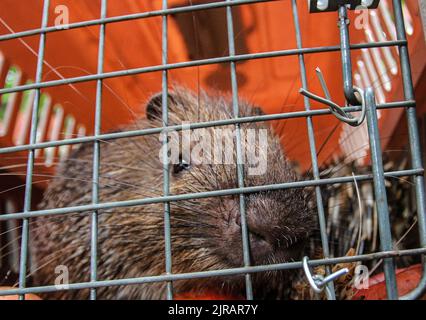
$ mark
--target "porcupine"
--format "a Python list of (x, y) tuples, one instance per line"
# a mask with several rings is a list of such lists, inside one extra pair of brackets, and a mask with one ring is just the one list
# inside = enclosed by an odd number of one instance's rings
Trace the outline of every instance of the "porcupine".
[[(171, 243), (172, 247), (172, 273), (183, 273), (231, 268), (244, 266), (243, 257), (239, 194), (170, 202)], [(154, 203), (136, 206), (98, 210), (98, 251), (97, 278), (101, 280), (160, 275), (165, 273), (164, 203)], [(251, 265), (260, 265), (286, 262), (300, 259), (310, 234), (316, 226), (315, 212), (309, 204), (309, 195), (301, 189), (286, 188), (274, 191), (268, 190), (244, 195), (246, 217), (249, 235)], [(120, 201), (163, 196), (163, 164), (158, 156), (162, 145), (158, 134), (127, 138), (101, 143), (100, 158), (99, 202)], [(90, 281), (91, 211), (63, 215), (41, 216), (32, 221), (30, 242), (35, 270), (34, 275), (35, 285), (53, 284), (57, 276), (55, 266), (63, 265), (68, 268), (70, 283)], [(67, 160), (60, 164), (55, 177), (46, 190), (39, 209), (49, 209), (90, 204), (92, 199), (92, 176), (93, 142), (81, 145)], [(234, 149), (233, 162), (228, 164), (193, 164), (180, 156), (178, 162), (170, 165), (170, 194), (196, 193), (238, 187), (237, 168)], [(203, 92), (198, 96), (186, 88), (174, 87), (168, 94), (168, 125), (177, 125), (183, 122), (199, 122), (233, 118), (232, 102), (224, 96), (213, 96)], [(278, 137), (268, 123), (262, 122), (240, 123), (240, 129), (267, 129), (267, 150), (255, 149), (266, 162), (267, 171), (259, 175), (249, 175), (244, 164), (244, 183), (246, 187), (298, 181), (299, 177), (286, 157)], [(244, 275), (234, 275), (173, 281), (173, 293), (209, 291), (242, 297), (245, 292)], [(294, 270), (252, 273), (253, 290), (256, 298), (287, 298), (291, 289), (291, 282), (298, 272)], [(96, 289), (99, 299), (161, 299), (166, 297), (166, 282), (157, 282), (135, 285), (103, 287)], [(163, 125), (161, 118), (162, 96), (157, 93), (146, 105), (146, 116), (121, 130), (159, 127)], [(46, 298), (62, 298), (87, 299), (90, 292), (86, 290), (66, 290), (45, 294)], [(261, 109), (239, 100), (239, 117), (258, 115)], [(242, 138), (242, 150), (254, 150), (247, 147), (248, 140)], [(208, 132), (215, 129), (209, 126)]]

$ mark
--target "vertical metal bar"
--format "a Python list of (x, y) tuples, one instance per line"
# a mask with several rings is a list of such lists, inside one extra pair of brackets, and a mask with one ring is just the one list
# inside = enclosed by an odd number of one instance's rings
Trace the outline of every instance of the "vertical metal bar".
[[(239, 206), (241, 218), (242, 239), (243, 255), (244, 266), (250, 266), (250, 247), (247, 223), (245, 201), (244, 194), (239, 194)], [(236, 152), (238, 187), (240, 188), (244, 187), (244, 168), (242, 152), (242, 148), (240, 124), (235, 124), (236, 140)], [(236, 71), (236, 66), (235, 62), (231, 61), (230, 64), (231, 77), (232, 97), (233, 114), (235, 119), (239, 117), (238, 90)], [(227, 27), (228, 35), (229, 57), (235, 56), (235, 47), (234, 34), (232, 10), (231, 6), (227, 6), (226, 9)], [(253, 299), (253, 294), (251, 276), (248, 272), (246, 275), (245, 273), (246, 297), (249, 301)], [(230, 2), (233, 0), (228, 0), (226, 1)]]
[[(171, 274), (172, 272), (171, 236), (170, 223), (170, 202), (164, 202), (164, 223), (165, 245), (165, 262), (166, 274)], [(162, 116), (163, 126), (168, 126), (168, 74), (167, 70), (162, 70)], [(168, 150), (167, 145), (168, 141), (167, 137), (163, 141), (163, 190), (164, 196), (168, 196), (170, 187), (168, 157)], [(168, 33), (167, 15), (163, 15), (162, 20), (162, 64), (165, 65), (168, 63)], [(173, 300), (173, 283), (169, 280), (167, 283), (167, 300)], [(163, 9), (167, 9), (168, 5), (167, 0), (163, 0)]]
[(345, 96), (349, 103), (356, 106), (359, 102), (354, 93), (353, 87), (352, 74), (352, 67), (350, 47), (349, 32), (348, 27), (349, 21), (347, 15), (347, 9), (346, 5), (340, 5), (338, 11), (338, 17), (339, 15), (338, 23), (340, 34), (341, 52), (342, 68), (343, 74), (344, 90)]
[[(97, 248), (98, 226), (98, 211), (96, 210), (92, 212), (91, 219), (91, 244), (90, 281), (95, 282), (97, 279), (97, 262), (98, 252)], [(92, 178), (92, 204), (97, 204), (99, 201), (99, 181), (100, 159), (100, 140), (95, 140), (94, 142)], [(102, 104), (102, 90), (103, 82), (102, 78), (97, 80), (96, 95), (95, 117), (94, 132), (95, 135), (99, 135), (101, 132)], [(103, 72), (105, 36), (105, 24), (101, 24), (99, 34), (98, 54), (97, 69), (97, 73), (100, 74)], [(101, 19), (106, 18), (107, 4), (107, 0), (101, 0)], [(96, 300), (96, 288), (90, 288), (90, 300)]]
[[(19, 289), (25, 288), (26, 284), (27, 271), (28, 253), (29, 223), (29, 219), (25, 218), (22, 222), (22, 230), (20, 256), (19, 277)], [(24, 212), (26, 213), (31, 211), (32, 187), (32, 178), (34, 166), (35, 150), (29, 150), (29, 153), (27, 162), (26, 183), (25, 187)], [(39, 105), (41, 93), (41, 89), (36, 89), (35, 94), (32, 112), (30, 138), (29, 143), (32, 144), (36, 143), (37, 130), (38, 114)], [(35, 81), (36, 84), (42, 82), (42, 77), (44, 57), (46, 37), (45, 31), (40, 34), (39, 47), (37, 61), (37, 67)], [(41, 28), (43, 29), (47, 27), (48, 22), (49, 0), (44, 0), (43, 7)], [(20, 295), (19, 297), (20, 301), (25, 299), (25, 295)]]
[[(423, 169), (423, 161), (420, 147), (416, 111), (416, 107), (412, 106), (406, 108), (406, 113), (408, 125), (409, 140), (411, 155), (412, 169)], [(414, 179), (417, 207), (419, 235), (420, 239), (420, 245), (426, 248), (426, 215), (425, 200), (424, 175), (417, 175)], [(405, 100), (415, 100), (408, 49), (407, 45), (399, 45), (399, 53), (404, 94)], [(395, 18), (397, 37), (398, 40), (407, 40), (406, 35), (402, 9), (400, 0), (393, 0), (393, 7)], [(424, 292), (426, 285), (426, 258), (422, 255), (423, 273), (421, 280), (417, 288), (407, 295), (402, 297), (402, 299), (415, 299)]]
[[(325, 258), (330, 258), (328, 239), (326, 227), (326, 222), (323, 203), (321, 193), (321, 188), (316, 185), (315, 190), (317, 206), (319, 221), (323, 254)], [(315, 180), (319, 180), (320, 178), (316, 148), (315, 137), (312, 120), (311, 116), (306, 117), (311, 158), (313, 175)], [(298, 11), (296, 0), (292, 0), (292, 9), (295, 28), (296, 36), (297, 48), (301, 50), (302, 46), (301, 32)], [(303, 89), (308, 90), (306, 70), (303, 53), (298, 55), (301, 80)], [(327, 285), (329, 291), (331, 300), (335, 300), (335, 294), (334, 285), (331, 280)], [(306, 112), (310, 110), (310, 102), (308, 97), (304, 96), (304, 103)], [(328, 276), (331, 272), (330, 266), (326, 266), (326, 273)]]
[[(380, 243), (382, 251), (388, 251), (392, 250), (392, 240), (388, 206), (385, 184), (384, 175), (383, 163), (382, 159), (380, 138), (378, 126), (378, 122), (376, 110), (375, 97), (373, 89), (370, 87), (366, 89), (365, 96), (367, 123), (369, 138), (373, 177), (375, 196), (375, 204), (377, 209), (379, 226)], [(384, 271), (386, 282), (387, 298), (393, 300), (398, 299), (394, 262), (393, 258), (384, 258)]]

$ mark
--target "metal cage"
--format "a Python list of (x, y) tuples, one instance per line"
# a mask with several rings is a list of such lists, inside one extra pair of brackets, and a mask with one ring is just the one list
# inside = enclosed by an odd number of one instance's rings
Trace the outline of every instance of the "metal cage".
[[(184, 279), (244, 274), (247, 299), (254, 299), (250, 274), (272, 270), (303, 268), (303, 261), (270, 265), (252, 266), (250, 261), (248, 232), (246, 223), (244, 195), (258, 191), (313, 187), (315, 191), (324, 258), (309, 261), (309, 266), (327, 266), (326, 271), (330, 274), (331, 266), (339, 263), (383, 259), (388, 299), (416, 299), (426, 288), (426, 262), (423, 257), (426, 252), (426, 219), (424, 181), (424, 173), (416, 113), (416, 107), (402, 6), (400, 0), (392, 0), (395, 19), (397, 40), (371, 42), (350, 45), (346, 23), (347, 6), (339, 5), (341, 44), (337, 46), (303, 47), (297, 0), (291, 0), (293, 20), (297, 47), (286, 50), (260, 53), (236, 54), (233, 18), (233, 8), (237, 6), (272, 1), (268, 0), (226, 0), (188, 6), (168, 8), (168, 0), (162, 0), (162, 10), (119, 16), (107, 17), (107, 0), (101, 0), (101, 11), (99, 19), (68, 24), (67, 29), (74, 29), (92, 26), (100, 26), (97, 72), (89, 75), (43, 82), (43, 63), (47, 34), (62, 31), (54, 26), (48, 26), (49, 0), (44, 0), (41, 28), (0, 35), (0, 42), (32, 36), (39, 36), (39, 49), (37, 57), (37, 70), (34, 83), (15, 86), (0, 89), (0, 95), (35, 89), (35, 97), (32, 111), (29, 143), (15, 146), (0, 147), (1, 156), (20, 151), (28, 153), (25, 186), (25, 199), (22, 212), (1, 214), (0, 221), (22, 221), (22, 234), (19, 264), (19, 288), (1, 291), (0, 296), (18, 294), (23, 299), (25, 294), (57, 291), (56, 286), (28, 287), (26, 281), (28, 266), (29, 219), (50, 215), (65, 215), (71, 213), (89, 211), (91, 216), (91, 256), (90, 281), (83, 283), (71, 283), (66, 290), (90, 289), (90, 299), (96, 299), (97, 287), (131, 285), (167, 281), (167, 298), (173, 300), (173, 281)], [(237, 166), (238, 188), (208, 192), (178, 195), (169, 194), (169, 167), (164, 166), (163, 188), (164, 195), (159, 197), (107, 203), (99, 202), (98, 191), (101, 141), (106, 141), (151, 134), (158, 134), (166, 129), (183, 130), (183, 126), (168, 126), (168, 74), (170, 70), (189, 67), (226, 63), (230, 69), (234, 118), (210, 123), (192, 123), (188, 126), (192, 129), (233, 124), (236, 128), (237, 157), (241, 158), (241, 137), (238, 133), (240, 124), (246, 122), (301, 118), (306, 118), (313, 179), (302, 181), (263, 186), (245, 187), (242, 164)], [(179, 274), (172, 274), (172, 258), (170, 228), (170, 203), (182, 200), (224, 196), (225, 195), (239, 195), (242, 230), (242, 239), (244, 266), (239, 268)], [(164, 203), (165, 274), (129, 279), (99, 279), (97, 275), (97, 252), (98, 210), (118, 207), (142, 205), (153, 203)], [(381, 250), (375, 253), (341, 257), (330, 257), (326, 231), (326, 220), (321, 194), (323, 186), (340, 183), (353, 183), (354, 179), (358, 181), (373, 180), (379, 223)], [(92, 143), (94, 147), (93, 164), (92, 202), (86, 205), (42, 210), (31, 210), (34, 162), (36, 151), (54, 147), (75, 145), (82, 143)], [(298, 57), (305, 111), (279, 113), (247, 118), (239, 117), (237, 69), (237, 63), (249, 60), (282, 56), (294, 56)], [(162, 112), (164, 127), (127, 132), (101, 133), (102, 97), (103, 83), (106, 79), (155, 72), (162, 72)], [(351, 112), (365, 111), (370, 145), (372, 172), (363, 175), (320, 178), (313, 119), (318, 116), (335, 113), (348, 122), (354, 119)], [(37, 127), (41, 90), (62, 85), (79, 83), (96, 80), (96, 100), (93, 135), (43, 142), (37, 141)], [(173, 63), (168, 61), (168, 17), (173, 14), (215, 9), (225, 7), (229, 55), (225, 57), (216, 57)], [(104, 66), (105, 26), (117, 22), (148, 18), (153, 16), (162, 17), (162, 56), (160, 65), (105, 72)], [(403, 83), (404, 101), (376, 104), (373, 89), (367, 88), (363, 94), (363, 105), (359, 103), (352, 90), (351, 49), (394, 47), (398, 49)], [(418, 248), (399, 251), (393, 250), (384, 178), (391, 177), (413, 177), (417, 207), (420, 244)], [(308, 92), (308, 78), (304, 56), (341, 50), (345, 84), (345, 93), (352, 106), (342, 109), (330, 104), (329, 98), (318, 101), (328, 104), (326, 109), (311, 109), (310, 99), (319, 99)], [(383, 167), (381, 146), (377, 116), (377, 109), (399, 109), (405, 109), (408, 125), (411, 169), (386, 172)], [(394, 262), (395, 257), (417, 254), (422, 257), (423, 275), (417, 289), (400, 298), (397, 291)], [(331, 281), (327, 285), (331, 300), (335, 298), (333, 285)], [(168, 156), (166, 151), (162, 156), (166, 161)]]

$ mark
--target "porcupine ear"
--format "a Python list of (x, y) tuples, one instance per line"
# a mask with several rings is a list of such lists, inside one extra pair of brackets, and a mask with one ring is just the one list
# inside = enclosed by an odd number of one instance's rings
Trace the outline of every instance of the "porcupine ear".
[[(146, 116), (148, 120), (150, 120), (161, 119), (162, 115), (162, 94), (161, 92), (152, 96), (150, 100), (148, 102), (146, 106)], [(173, 93), (172, 92), (168, 92), (168, 106), (173, 105), (171, 104), (176, 104), (176, 98), (175, 98)]]

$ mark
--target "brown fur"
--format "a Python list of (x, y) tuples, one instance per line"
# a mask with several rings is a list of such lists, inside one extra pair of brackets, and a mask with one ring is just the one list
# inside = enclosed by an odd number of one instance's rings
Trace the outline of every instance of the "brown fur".
[[(182, 273), (238, 267), (243, 265), (239, 219), (239, 195), (171, 202), (172, 273)], [(164, 234), (164, 205), (160, 203), (134, 207), (100, 210), (98, 216), (98, 280), (104, 280), (159, 275), (165, 273)], [(299, 258), (306, 239), (314, 226), (314, 213), (308, 207), (307, 196), (303, 190), (290, 189), (245, 195), (247, 220), (250, 232), (252, 263), (257, 265), (283, 262)], [(100, 203), (163, 196), (163, 168), (158, 155), (161, 145), (157, 134), (135, 137), (101, 143), (100, 192)], [(57, 216), (48, 216), (36, 218), (31, 229), (31, 244), (36, 271), (34, 277), (37, 285), (53, 284), (57, 275), (54, 271), (57, 264), (69, 267), (70, 283), (90, 281), (90, 234), (91, 216), (89, 212)], [(91, 204), (93, 145), (84, 144), (59, 166), (57, 175), (46, 191), (40, 208), (53, 208)], [(191, 91), (176, 87), (169, 101), (169, 124), (179, 124), (183, 121), (196, 122), (232, 118), (232, 106), (228, 99), (221, 97), (211, 97), (203, 92), (198, 99)], [(171, 181), (170, 194), (181, 194), (237, 187), (236, 164), (200, 164), (177, 174), (170, 173)], [(241, 128), (268, 128), (268, 170), (263, 176), (245, 176), (245, 186), (253, 186), (294, 181), (298, 178), (284, 155), (279, 140), (265, 123), (242, 124)], [(213, 290), (227, 294), (244, 295), (244, 276), (234, 276), (180, 281), (174, 281), (174, 292)], [(275, 272), (253, 274), (254, 292), (256, 298), (287, 298), (295, 271)], [(166, 283), (154, 283), (117, 287), (97, 288), (98, 298), (151, 299), (165, 299)], [(161, 100), (157, 97), (151, 101), (151, 120), (143, 119), (123, 130), (163, 126), (158, 116), (162, 113), (154, 113)], [(51, 298), (68, 298), (87, 299), (89, 290), (68, 290), (45, 295)], [(259, 110), (240, 100), (240, 116), (257, 115)]]

